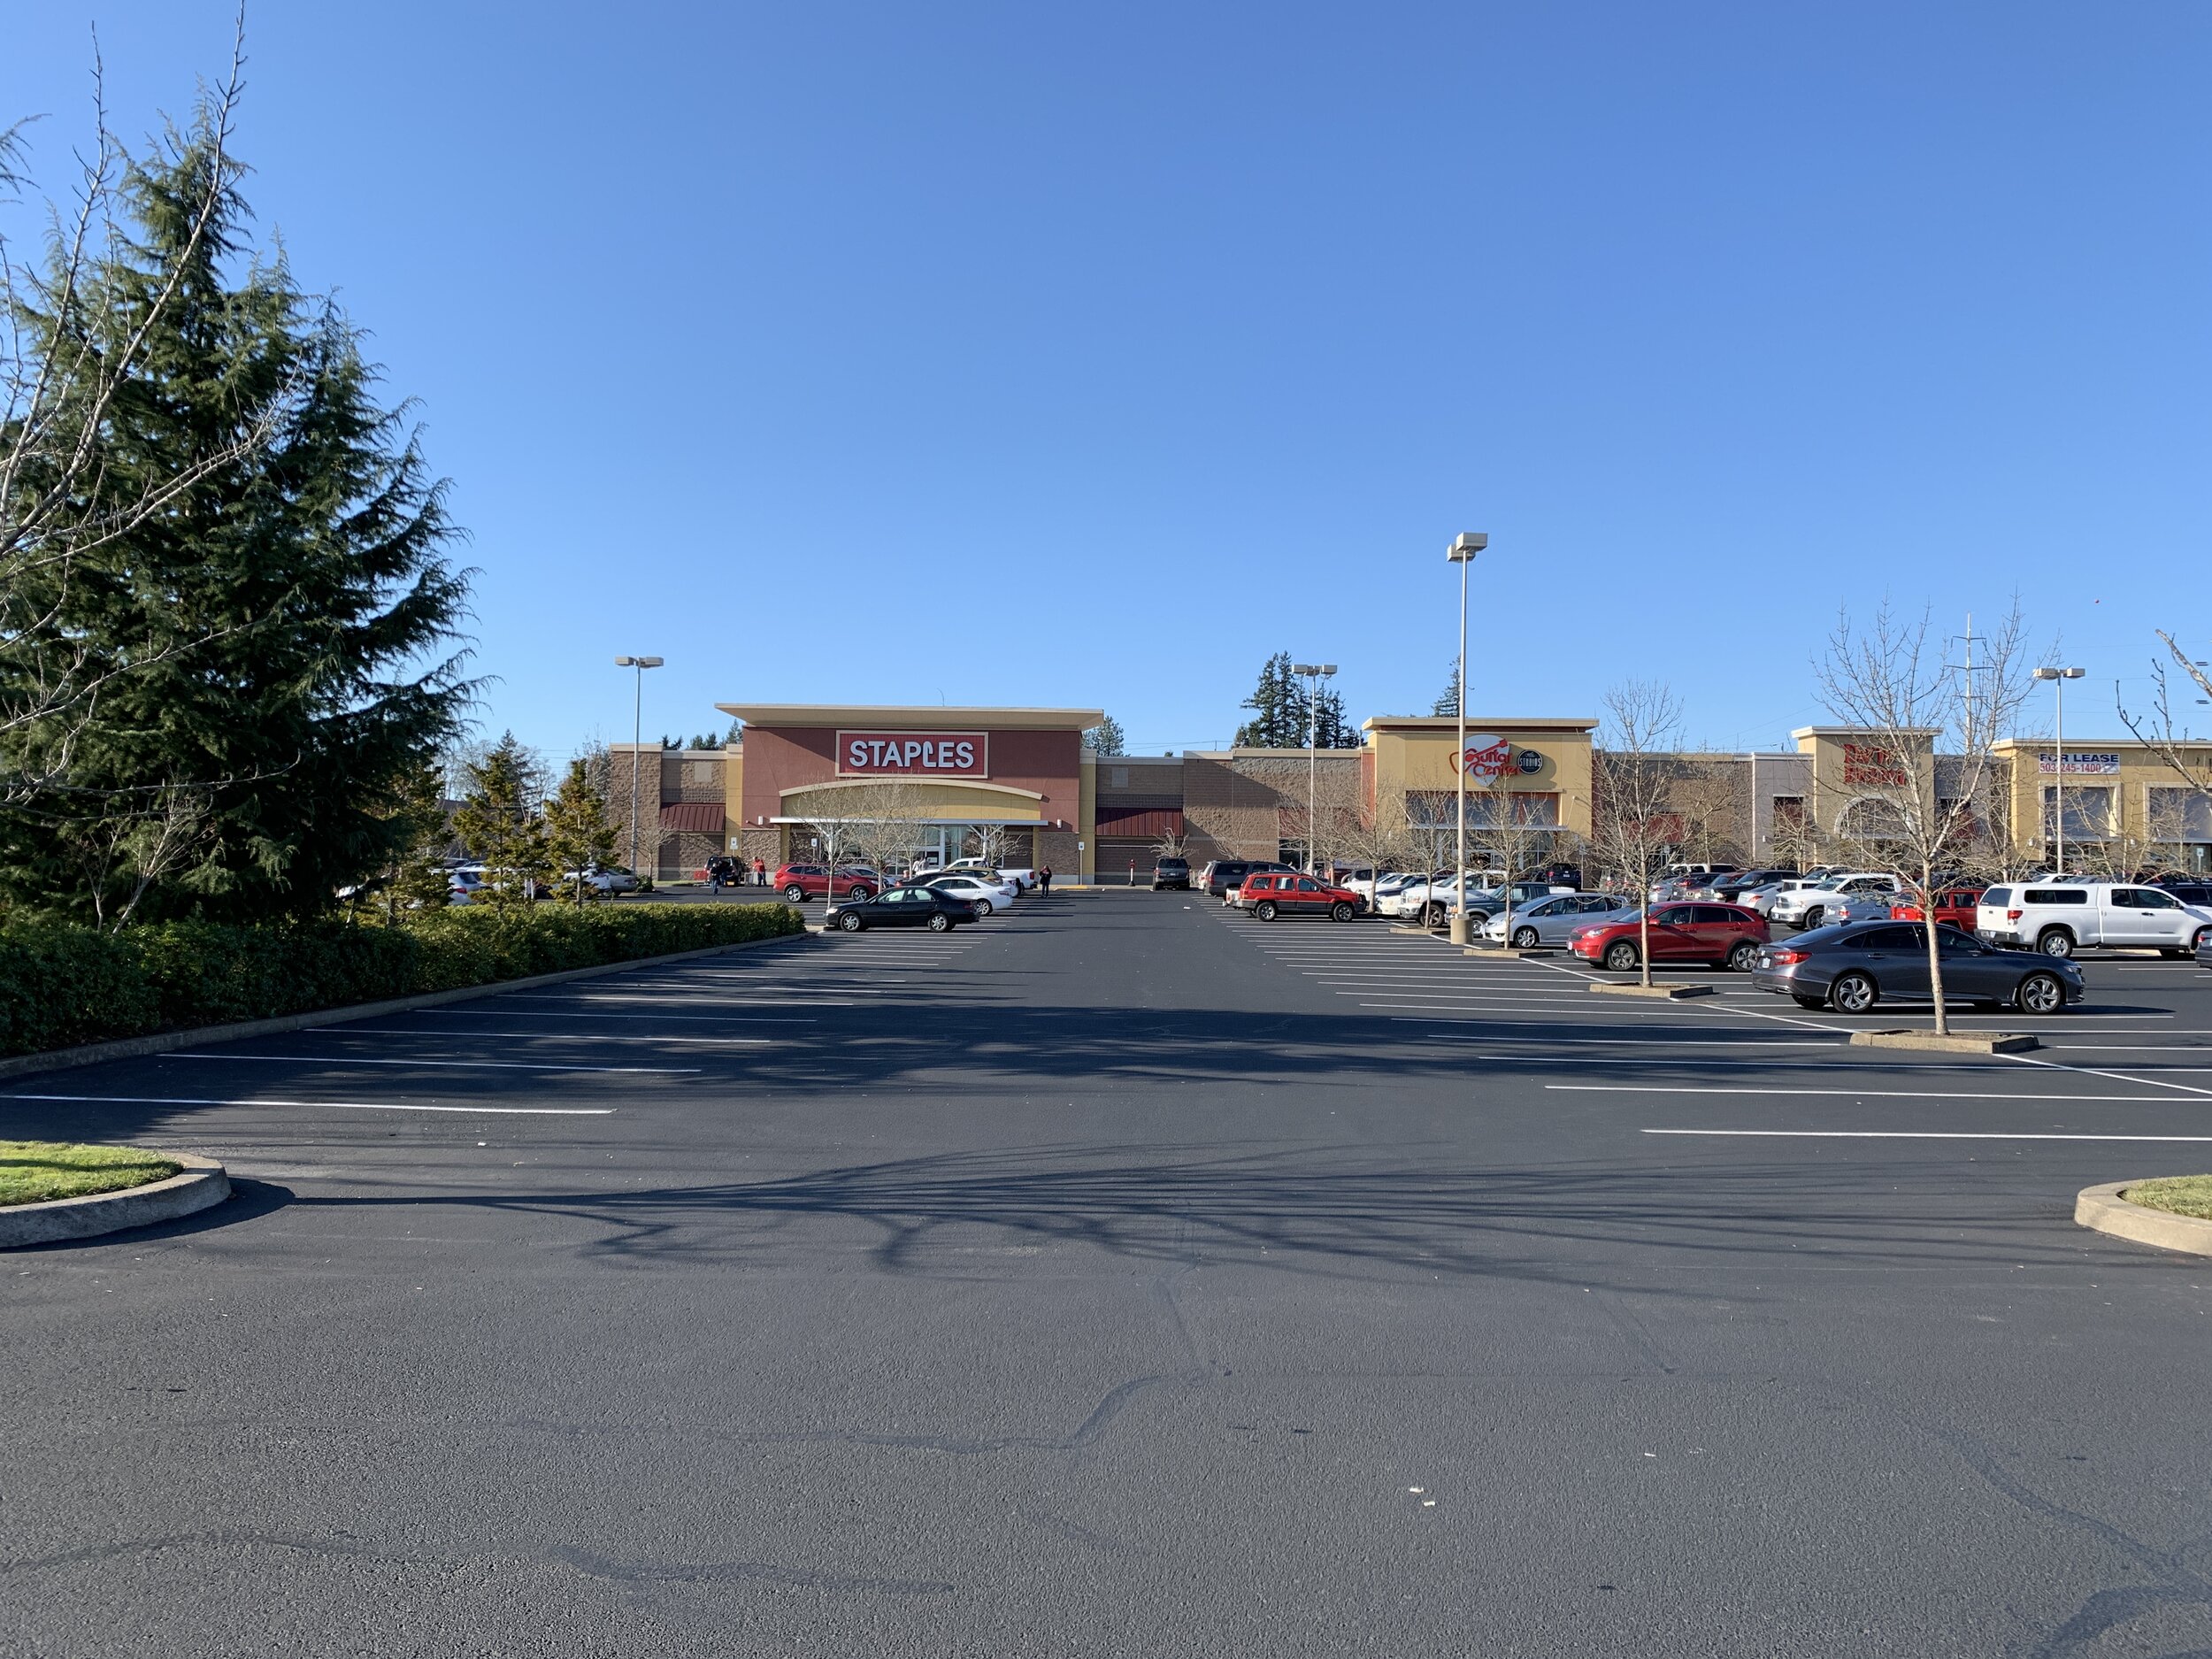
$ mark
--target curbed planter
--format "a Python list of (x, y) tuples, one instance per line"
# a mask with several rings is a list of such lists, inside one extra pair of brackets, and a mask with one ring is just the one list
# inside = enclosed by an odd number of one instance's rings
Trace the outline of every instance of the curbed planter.
[(2039, 1038), (2028, 1033), (1939, 1033), (1914, 1030), (1859, 1030), (1850, 1034), (1849, 1045), (1966, 1054), (2010, 1054), (2039, 1048)]
[(0, 1058), (0, 1079), (304, 1029), (309, 1026), (349, 1022), (732, 952), (780, 945), (821, 936), (819, 925), (810, 925), (805, 932), (701, 948), (359, 1004), (303, 1011), (250, 1021), (169, 1031)]
[(2134, 1183), (2124, 1181), (2085, 1187), (2078, 1194), (2075, 1220), (2080, 1225), (2153, 1247), (2212, 1257), (2212, 1220), (2187, 1217), (2130, 1202), (2124, 1197), (2126, 1188)]
[(1592, 982), (1587, 988), (1594, 993), (1663, 1000), (1678, 1000), (1715, 995), (1714, 987), (1705, 986), (1684, 985), (1643, 985), (1640, 983)]
[(164, 1149), (161, 1156), (183, 1166), (178, 1174), (156, 1182), (119, 1191), (0, 1209), (0, 1248), (15, 1248), (88, 1238), (119, 1231), (173, 1220), (220, 1203), (230, 1196), (231, 1189), (224, 1166), (210, 1157)]
[(1473, 956), (1519, 960), (1549, 958), (1558, 954), (1555, 949), (1540, 947), (1526, 948), (1481, 945), (1463, 947), (1463, 955)]

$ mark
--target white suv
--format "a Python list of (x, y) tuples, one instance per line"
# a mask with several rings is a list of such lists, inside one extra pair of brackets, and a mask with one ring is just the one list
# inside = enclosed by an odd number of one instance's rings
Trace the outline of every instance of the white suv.
[(1830, 876), (1815, 884), (1777, 894), (1767, 911), (1770, 922), (1789, 924), (1808, 930), (1820, 926), (1827, 912), (1836, 908), (1839, 899), (1884, 892), (1894, 894), (1902, 890), (1898, 877), (1886, 872), (1852, 872)]
[(2001, 946), (2027, 945), (2053, 956), (2071, 956), (2078, 949), (2094, 946), (2151, 947), (2171, 957), (2186, 957), (2195, 951), (2198, 941), (2212, 925), (2212, 910), (2185, 905), (2170, 894), (2154, 887), (2112, 882), (2049, 879), (1992, 887), (1983, 894), (1977, 912), (1976, 932)]

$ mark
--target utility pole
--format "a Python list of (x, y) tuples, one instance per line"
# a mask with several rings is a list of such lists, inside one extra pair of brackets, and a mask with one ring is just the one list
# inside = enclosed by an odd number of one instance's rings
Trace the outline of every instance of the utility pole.
[(2048, 666), (2035, 669), (2035, 679), (2052, 681), (2055, 686), (2055, 801), (2054, 824), (2055, 846), (2055, 875), (2065, 875), (2064, 778), (2066, 763), (2063, 744), (2063, 684), (2066, 680), (2082, 678), (2086, 671), (2078, 666), (2061, 667)]
[[(637, 876), (640, 845), (640, 795), (641, 785), (641, 688), (643, 671), (664, 665), (662, 657), (622, 655), (613, 658), (616, 665), (634, 669), (633, 770), (629, 870), (634, 878)], [(660, 758), (657, 754), (657, 800)]]
[(1333, 676), (1337, 671), (1337, 664), (1293, 664), (1293, 672), (1309, 680), (1309, 810), (1306, 827), (1305, 851), (1308, 873), (1315, 873), (1317, 837), (1316, 832), (1317, 786), (1317, 706), (1318, 685), (1321, 680)]
[(1456, 780), (1456, 862), (1455, 875), (1455, 911), (1450, 925), (1450, 942), (1463, 947), (1471, 942), (1471, 934), (1466, 909), (1465, 877), (1466, 873), (1466, 718), (1468, 571), (1476, 556), (1487, 548), (1487, 535), (1484, 533), (1461, 533), (1448, 550), (1448, 560), (1459, 565), (1462, 577), (1459, 626), (1459, 657), (1456, 744), (1454, 759)]

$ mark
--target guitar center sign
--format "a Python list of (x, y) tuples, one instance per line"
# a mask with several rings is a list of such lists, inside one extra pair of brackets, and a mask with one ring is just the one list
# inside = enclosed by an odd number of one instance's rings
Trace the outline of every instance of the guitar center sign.
[(1843, 783), (1847, 786), (1904, 788), (1912, 787), (1912, 779), (1893, 750), (1879, 746), (1848, 743), (1843, 745)]
[(1536, 750), (1516, 748), (1509, 741), (1493, 735), (1471, 736), (1464, 749), (1455, 757), (1455, 766), (1464, 773), (1470, 783), (1482, 787), (1515, 774), (1532, 775), (1541, 770), (1544, 757)]
[(987, 735), (980, 732), (932, 733), (840, 731), (836, 734), (837, 771), (840, 776), (860, 777), (913, 776), (981, 779), (988, 776)]

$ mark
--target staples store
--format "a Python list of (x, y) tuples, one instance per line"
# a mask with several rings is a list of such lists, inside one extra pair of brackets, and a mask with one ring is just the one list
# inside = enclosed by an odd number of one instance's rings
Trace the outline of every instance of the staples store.
[(729, 849), (774, 864), (816, 853), (818, 826), (892, 816), (912, 827), (915, 852), (952, 860), (990, 847), (1002, 862), (1076, 872), (1084, 867), (1095, 819), (1092, 769), (1086, 765), (1081, 733), (1104, 718), (1099, 710), (846, 706), (725, 703), (717, 707), (744, 723), (743, 746), (724, 763)]

